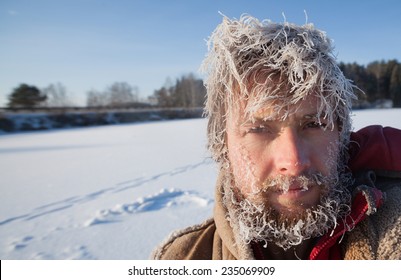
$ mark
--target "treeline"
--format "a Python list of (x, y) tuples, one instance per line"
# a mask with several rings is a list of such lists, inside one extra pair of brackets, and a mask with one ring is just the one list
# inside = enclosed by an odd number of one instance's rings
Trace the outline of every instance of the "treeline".
[[(160, 89), (155, 90), (153, 94), (146, 99), (141, 99), (138, 86), (133, 86), (125, 82), (115, 82), (101, 91), (93, 89), (86, 93), (86, 104), (87, 108), (117, 109), (122, 108), (126, 109), (135, 108), (186, 108), (203, 107), (206, 96), (206, 90), (201, 79), (197, 78), (194, 74), (188, 74), (176, 79), (174, 83), (169, 78)], [(355, 108), (365, 108), (379, 106), (375, 103), (385, 103), (387, 107), (401, 107), (401, 64), (396, 60), (391, 60), (387, 61), (375, 61), (365, 66), (354, 63), (340, 63), (339, 66), (346, 76), (361, 90), (356, 92), (360, 100), (353, 104)], [(8, 102), (7, 106), (12, 109), (24, 108), (28, 109), (42, 107), (58, 108), (62, 107), (66, 108), (77, 107), (72, 101), (65, 86), (60, 83), (56, 83), (48, 86), (42, 89), (30, 85), (24, 84), (19, 85), (8, 97)]]
[(396, 60), (390, 60), (388, 61), (377, 61), (370, 63), (366, 66), (355, 63), (340, 63), (339, 66), (344, 73), (345, 76), (354, 82), (354, 83), (362, 92), (357, 92), (359, 100), (355, 105), (355, 107), (365, 107), (384, 100), (391, 100), (393, 107), (401, 107), (401, 64)]
[[(92, 89), (86, 93), (86, 108), (97, 109), (120, 109), (143, 108), (153, 107), (160, 108), (189, 108), (202, 107), (204, 103), (206, 95), (206, 91), (202, 80), (197, 78), (192, 74), (187, 74), (176, 80), (174, 85), (169, 78), (163, 87), (157, 90), (145, 100), (140, 98), (139, 88), (126, 82), (116, 82), (107, 87), (103, 90)], [(40, 89), (33, 85), (21, 84), (12, 91), (8, 98), (8, 102), (7, 107), (13, 109), (22, 109), (71, 108), (76, 107), (70, 97), (65, 86), (59, 82)]]
[(153, 96), (156, 100), (157, 105), (164, 108), (173, 107), (190, 108), (203, 106), (206, 98), (206, 90), (201, 79), (197, 79), (193, 74), (188, 74), (190, 75), (183, 76), (179, 79), (177, 79), (175, 84), (172, 84), (171, 80), (168, 79), (163, 87), (155, 91)]
[[(35, 86), (24, 84), (22, 84), (15, 88), (8, 97), (8, 102), (7, 106), (14, 109), (23, 108), (69, 108), (76, 107), (68, 93), (66, 87), (60, 83), (56, 83), (40, 89)], [(139, 107), (139, 91), (138, 87), (129, 84), (125, 82), (115, 82), (102, 91), (93, 89), (87, 92), (86, 106), (90, 108), (128, 108)]]
[(87, 98), (86, 103), (87, 107), (117, 108), (132, 108), (139, 107), (139, 87), (130, 85), (126, 82), (116, 82), (102, 91), (95, 90), (93, 89), (87, 92)]

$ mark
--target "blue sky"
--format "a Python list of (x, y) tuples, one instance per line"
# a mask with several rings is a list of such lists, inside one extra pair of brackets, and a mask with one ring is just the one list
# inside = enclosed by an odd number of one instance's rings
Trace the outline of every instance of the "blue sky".
[(86, 92), (92, 89), (103, 90), (114, 82), (123, 81), (139, 88), (141, 98), (151, 95), (155, 89), (162, 87), (168, 77), (173, 80), (191, 72), (197, 74), (199, 66), (207, 51), (206, 40), (222, 18), (218, 11), (231, 18), (239, 18), (243, 12), (262, 19), (269, 19), (282, 22), (284, 14), (287, 21), (302, 24), (307, 20), (326, 32), (333, 39), (339, 61), (366, 64), (376, 60), (401, 59), (401, 0), (366, 0), (362, 1), (342, 0), (331, 1), (317, 0), (247, 0), (241, 1), (227, 0), (65, 0), (0, 0), (0, 106), (4, 106), (10, 92), (22, 82), (42, 88), (52, 83), (62, 82), (77, 105), (85, 105)]

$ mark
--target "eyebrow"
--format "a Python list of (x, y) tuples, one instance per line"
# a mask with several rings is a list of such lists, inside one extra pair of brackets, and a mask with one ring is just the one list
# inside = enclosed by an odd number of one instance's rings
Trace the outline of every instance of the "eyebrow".
[(320, 115), (316, 112), (317, 113), (307, 114), (303, 115), (301, 119), (320, 119), (319, 116)]
[[(266, 117), (262, 118), (263, 117), (253, 117), (242, 122), (241, 126), (246, 126), (258, 124), (266, 124), (277, 121), (281, 122), (282, 120), (274, 118), (270, 118)], [(308, 119), (306, 120), (313, 119), (325, 119), (323, 118), (319, 118), (319, 114), (316, 112), (312, 112), (314, 113), (310, 113), (304, 114), (299, 117), (295, 114), (295, 119), (297, 120), (301, 120)]]

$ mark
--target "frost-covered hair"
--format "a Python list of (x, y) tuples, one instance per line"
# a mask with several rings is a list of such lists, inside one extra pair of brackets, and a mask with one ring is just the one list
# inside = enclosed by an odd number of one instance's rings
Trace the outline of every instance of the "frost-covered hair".
[(340, 131), (340, 141), (343, 147), (347, 147), (351, 128), (350, 111), (352, 99), (355, 98), (351, 82), (346, 79), (336, 63), (331, 42), (324, 32), (317, 29), (311, 24), (300, 26), (286, 22), (282, 23), (274, 23), (267, 20), (261, 21), (245, 14), (238, 20), (232, 20), (224, 17), (222, 22), (212, 34), (209, 40), (209, 51), (203, 63), (201, 68), (205, 74), (205, 85), (207, 89), (207, 99), (205, 109), (205, 114), (208, 118), (208, 146), (215, 160), (223, 163), (226, 159), (227, 148), (225, 143), (226, 121), (227, 117), (235, 111), (240, 110), (251, 117), (253, 113), (267, 106), (274, 106), (275, 111), (282, 119), (289, 115), (288, 108), (309, 95), (315, 95), (320, 100), (317, 113), (319, 118), (326, 118), (330, 125), (338, 124)]

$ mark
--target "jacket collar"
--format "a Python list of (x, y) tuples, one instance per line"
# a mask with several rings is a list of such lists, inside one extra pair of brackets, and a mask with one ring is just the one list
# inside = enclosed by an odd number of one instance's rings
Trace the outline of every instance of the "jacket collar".
[[(364, 220), (367, 216), (376, 212), (379, 207), (383, 204), (384, 198), (384, 194), (376, 188), (362, 185), (354, 189), (354, 196), (351, 208), (351, 213), (344, 219), (338, 221), (337, 225), (333, 230), (322, 236), (311, 251), (309, 259), (313, 260), (334, 259), (340, 259), (341, 256), (339, 244), (345, 233), (350, 231), (359, 223)], [(257, 253), (257, 244), (242, 244), (239, 240), (238, 235), (230, 224), (229, 220), (227, 219), (228, 215), (227, 210), (224, 205), (222, 199), (223, 196), (224, 172), (220, 172), (215, 193), (216, 201), (214, 211), (214, 218), (217, 230), (224, 246), (228, 249), (235, 259), (250, 259), (261, 258)]]
[(353, 230), (357, 224), (364, 220), (367, 216), (376, 212), (379, 207), (384, 203), (384, 194), (376, 188), (365, 186), (358, 186), (356, 190), (351, 208), (351, 213), (343, 220), (338, 222), (338, 224), (333, 231), (328, 233), (321, 238), (311, 252), (310, 257), (311, 260), (336, 259), (341, 259), (339, 244), (345, 233)]
[(216, 199), (214, 211), (214, 218), (217, 232), (218, 232), (223, 244), (233, 256), (236, 259), (254, 259), (254, 255), (250, 246), (239, 241), (238, 235), (235, 230), (231, 225), (228, 219), (228, 212), (223, 202), (223, 194), (224, 190), (223, 185), (225, 181), (224, 178), (224, 172), (221, 171), (218, 178), (215, 196)]

